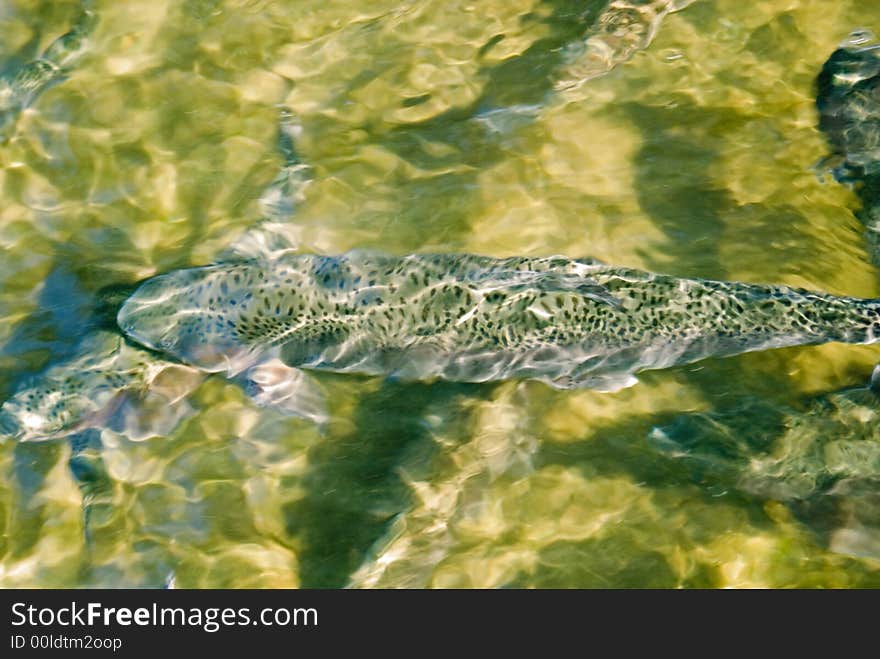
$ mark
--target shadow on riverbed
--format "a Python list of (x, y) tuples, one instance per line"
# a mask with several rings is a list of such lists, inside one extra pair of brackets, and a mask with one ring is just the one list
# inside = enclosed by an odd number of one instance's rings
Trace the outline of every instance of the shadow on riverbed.
[(384, 534), (395, 517), (412, 506), (412, 495), (399, 470), (408, 462), (426, 464), (438, 449), (429, 417), (441, 418), (464, 428), (459, 434), (466, 437), (471, 416), (462, 409), (461, 400), (486, 399), (495, 387), (491, 385), (440, 383), (431, 385), (409, 382), (384, 381), (375, 391), (365, 394), (358, 402), (349, 431), (337, 434), (332, 431), (309, 451), (310, 470), (303, 480), (307, 495), (284, 509), (288, 533), (302, 543), (299, 560), (302, 587), (340, 587), (346, 584), (352, 572), (362, 563), (367, 552)]

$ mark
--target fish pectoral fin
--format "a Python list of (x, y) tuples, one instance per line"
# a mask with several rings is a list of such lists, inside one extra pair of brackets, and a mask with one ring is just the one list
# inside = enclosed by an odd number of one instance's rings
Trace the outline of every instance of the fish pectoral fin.
[(569, 275), (553, 275), (548, 282), (548, 290), (556, 290), (571, 291), (583, 296), (609, 305), (615, 307), (621, 307), (621, 300), (613, 295), (607, 287), (592, 279)]
[(298, 369), (286, 365), (278, 359), (274, 359), (253, 367), (244, 373), (243, 377), (246, 391), (259, 406), (275, 409), (285, 414), (304, 418), (317, 423), (325, 423), (329, 417), (327, 410), (325, 393), (315, 378)]
[(122, 392), (121, 402), (112, 412), (107, 421), (108, 427), (132, 441), (141, 441), (153, 437), (164, 437), (172, 434), (183, 421), (194, 413), (194, 409), (188, 401), (188, 396), (200, 385), (204, 378), (204, 374), (188, 366), (170, 363), (158, 363), (150, 367), (147, 376), (148, 383), (144, 391), (138, 391), (133, 388)]
[(158, 366), (150, 376), (150, 391), (165, 397), (169, 403), (175, 403), (183, 399), (198, 387), (204, 378), (204, 374), (193, 368), (185, 365), (169, 363)]
[(288, 335), (285, 342), (280, 348), (280, 362), (287, 366), (295, 367), (319, 363), (326, 358), (327, 352), (340, 349), (349, 339), (351, 332), (350, 327), (340, 320), (326, 321), (319, 327), (307, 327)]
[(154, 437), (166, 437), (172, 434), (182, 421), (193, 415), (194, 410), (187, 400), (179, 398), (171, 401), (164, 393), (149, 391), (137, 396), (133, 391), (126, 391), (122, 396), (120, 404), (113, 411), (107, 420), (106, 426), (131, 441), (138, 442)]

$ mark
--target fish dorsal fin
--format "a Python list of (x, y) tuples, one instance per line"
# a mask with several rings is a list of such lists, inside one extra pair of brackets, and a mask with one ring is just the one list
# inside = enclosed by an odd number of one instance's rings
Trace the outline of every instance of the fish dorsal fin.
[(568, 266), (560, 270), (538, 266), (527, 269), (491, 270), (480, 276), (485, 280), (484, 288), (490, 290), (497, 287), (512, 291), (534, 290), (542, 293), (563, 292), (573, 292), (613, 306), (619, 306), (620, 302), (607, 287), (592, 275), (606, 268), (605, 264), (594, 259), (585, 258), (572, 261), (563, 257), (550, 257), (542, 260), (546, 265), (560, 259)]
[(522, 290), (529, 289), (539, 291), (543, 293), (562, 292), (568, 292), (577, 293), (586, 297), (614, 306), (620, 306), (620, 302), (604, 285), (593, 279), (570, 274), (547, 272), (527, 272), (518, 274), (521, 275), (505, 285), (508, 290)]
[(274, 409), (284, 414), (307, 419), (320, 424), (327, 421), (328, 416), (324, 391), (314, 377), (299, 369), (288, 366), (275, 357), (248, 369), (241, 377), (245, 390), (259, 406)]

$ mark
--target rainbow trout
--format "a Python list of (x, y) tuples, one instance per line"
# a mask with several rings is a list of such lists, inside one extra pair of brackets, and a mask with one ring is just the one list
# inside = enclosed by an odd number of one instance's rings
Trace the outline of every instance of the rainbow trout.
[(871, 343), (877, 340), (880, 317), (880, 301), (836, 296), (779, 286), (678, 278), (565, 257), (529, 258), (494, 258), (474, 255), (420, 254), (400, 257), (354, 252), (332, 257), (281, 251), (274, 256), (176, 271), (147, 280), (121, 307), (116, 321), (131, 340), (205, 371), (235, 375), (272, 358), (295, 368), (384, 375), (409, 379), (481, 382), (515, 378), (536, 379), (558, 388), (589, 388), (610, 391), (633, 384), (638, 371), (668, 367), (711, 357), (779, 347), (830, 342)]
[(194, 369), (158, 358), (144, 349), (130, 345), (116, 332), (104, 330), (87, 335), (72, 358), (54, 365), (38, 376), (24, 383), (11, 398), (0, 405), (0, 437), (12, 437), (21, 441), (47, 440), (61, 437), (93, 427), (106, 427), (122, 432), (131, 439), (140, 439), (164, 431), (169, 432), (188, 410), (184, 397), (197, 386), (203, 375)]

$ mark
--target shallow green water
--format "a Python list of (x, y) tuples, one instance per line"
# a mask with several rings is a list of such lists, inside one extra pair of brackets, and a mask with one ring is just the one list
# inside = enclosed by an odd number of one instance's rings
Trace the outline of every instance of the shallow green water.
[[(470, 251), (496, 255), (564, 253), (679, 275), (792, 284), (846, 295), (880, 296), (850, 189), (818, 178), (813, 167), (828, 151), (816, 128), (813, 81), (824, 60), (854, 27), (880, 28), (880, 7), (857, 1), (775, 0), (760, 3), (702, 0), (665, 19), (650, 48), (578, 89), (547, 96), (562, 64), (556, 54), (574, 35), (587, 1), (397, 1), (128, 0), (96, 3), (101, 17), (90, 51), (63, 82), (46, 91), (17, 121), (14, 138), (0, 145), (0, 400), (24, 377), (68, 356), (90, 326), (96, 291), (178, 267), (209, 262), (258, 218), (257, 198), (277, 170), (275, 105), (285, 102), (302, 118), (299, 149), (316, 176), (293, 220), (304, 249), (333, 253), (360, 246), (392, 251)], [(880, 406), (867, 391), (830, 393), (865, 385), (880, 348), (831, 345), (753, 354), (642, 375), (640, 384), (616, 394), (555, 391), (535, 382), (474, 385), (392, 383), (376, 378), (320, 375), (330, 395), (332, 419), (325, 429), (258, 408), (234, 385), (211, 377), (190, 397), (195, 412), (171, 434), (134, 442), (106, 429), (72, 461), (67, 441), (0, 445), (0, 586), (159, 586), (171, 580), (179, 587), (396, 586), (485, 587), (880, 586)], [(0, 1), (0, 73), (28, 61), (71, 26), (79, 2)], [(475, 109), (544, 104), (535, 120), (512, 119), (500, 133), (471, 120)]]

